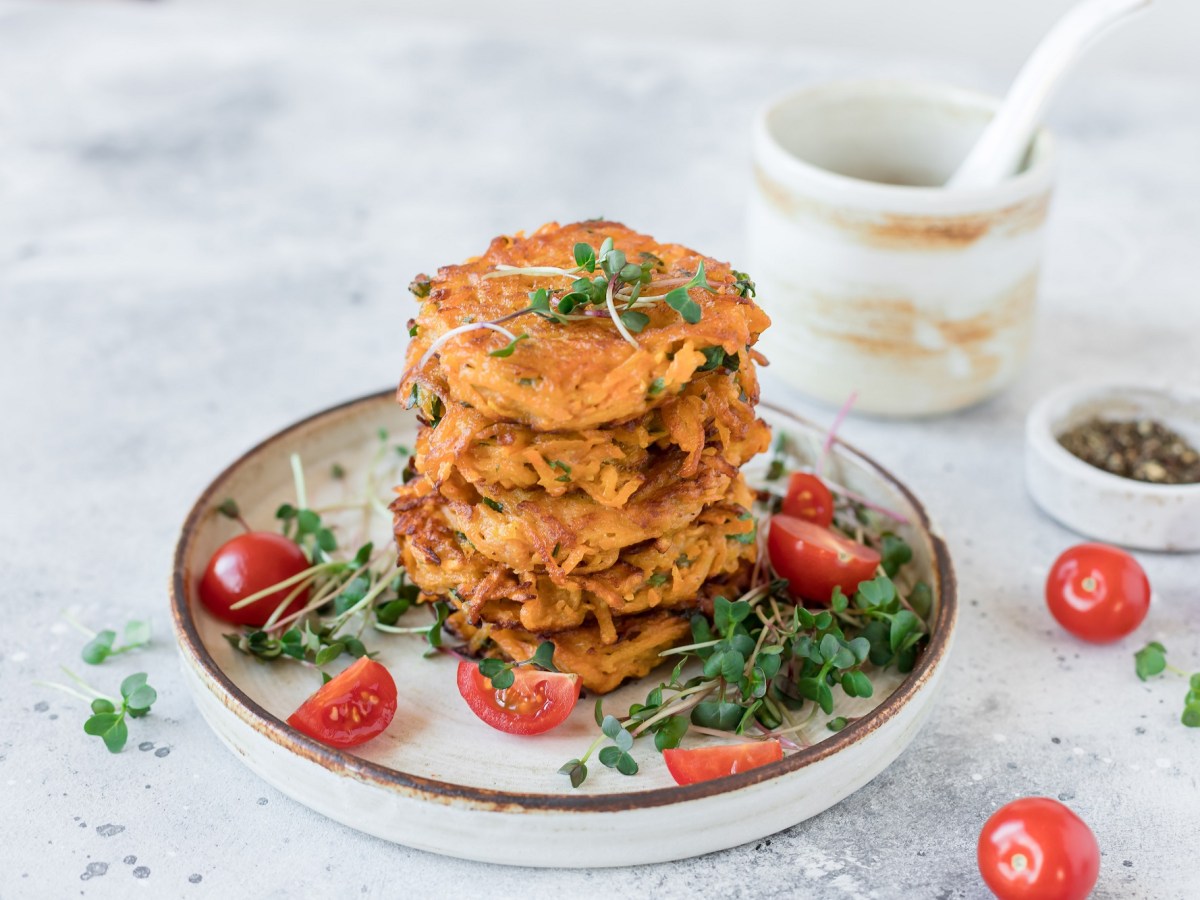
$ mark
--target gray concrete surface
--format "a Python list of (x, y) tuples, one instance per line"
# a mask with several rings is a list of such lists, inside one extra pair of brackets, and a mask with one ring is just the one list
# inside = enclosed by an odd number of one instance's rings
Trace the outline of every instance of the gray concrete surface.
[[(903, 72), (999, 89), (999, 74), (910, 59), (858, 58), (802, 48), (781, 55), (709, 43), (670, 44), (651, 35), (564, 34), (554, 43), (485, 34), (471, 25), (417, 28), (365, 16), (244, 14), (172, 4), (0, 5), (0, 610), (0, 897), (99, 897), (494, 896), (984, 897), (973, 853), (979, 826), (999, 804), (1028, 793), (1062, 797), (1092, 825), (1104, 853), (1098, 897), (1194, 897), (1200, 734), (1179, 726), (1182, 681), (1136, 682), (1130, 652), (1157, 637), (1180, 665), (1200, 670), (1200, 609), (1196, 557), (1141, 556), (1158, 593), (1149, 621), (1132, 639), (1105, 649), (1082, 645), (1057, 629), (1043, 610), (1040, 584), (1049, 561), (1075, 538), (1036, 512), (1021, 487), (1022, 418), (1033, 400), (1067, 378), (1108, 373), (1199, 382), (1200, 124), (1195, 83), (1127, 77), (1074, 85), (1054, 110), (1063, 163), (1036, 345), (1026, 376), (1002, 398), (954, 417), (924, 422), (849, 421), (844, 434), (910, 482), (939, 520), (957, 560), (963, 602), (959, 641), (940, 708), (917, 741), (884, 775), (836, 808), (771, 840), (676, 864), (616, 871), (538, 871), (480, 866), (393, 846), (324, 820), (265, 786), (217, 742), (184, 694), (167, 628), (165, 589), (173, 541), (186, 508), (211, 477), (251, 443), (308, 412), (392, 383), (400, 371), (411, 274), (479, 251), (493, 234), (601, 213), (735, 261), (740, 256), (750, 117), (759, 101), (790, 86), (835, 75)], [(60, 616), (68, 608), (94, 627), (149, 616), (157, 629), (154, 648), (88, 672), (106, 684), (142, 667), (162, 696), (119, 757), (82, 734), (83, 704), (31, 683), (74, 661), (81, 641)], [(767, 394), (815, 417), (828, 413), (767, 378)], [(514, 863), (539, 852), (511, 835)]]

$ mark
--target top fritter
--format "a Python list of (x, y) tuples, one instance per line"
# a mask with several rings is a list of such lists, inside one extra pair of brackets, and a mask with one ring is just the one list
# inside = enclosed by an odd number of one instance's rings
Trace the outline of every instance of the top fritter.
[(595, 220), (567, 225), (547, 224), (531, 235), (496, 238), (482, 258), (440, 269), (435, 278), (418, 277), (411, 289), (424, 302), (412, 327), (406, 376), (400, 387), (402, 403), (419, 406), (428, 420), (437, 421), (441, 404), (465, 404), (491, 419), (524, 423), (539, 431), (587, 428), (641, 416), (678, 394), (696, 374), (726, 365), (732, 368), (770, 322), (753, 300), (753, 284), (730, 267), (677, 244), (660, 244), (617, 223)]

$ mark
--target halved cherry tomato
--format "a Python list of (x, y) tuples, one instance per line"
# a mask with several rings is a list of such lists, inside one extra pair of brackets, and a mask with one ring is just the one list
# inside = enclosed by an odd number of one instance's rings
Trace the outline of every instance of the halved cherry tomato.
[(852, 596), (860, 583), (873, 577), (882, 558), (878, 552), (830, 530), (798, 518), (782, 514), (771, 517), (768, 538), (768, 550), (771, 564), (779, 576), (789, 581), (789, 591), (798, 598), (821, 603), (829, 603), (835, 587), (840, 587), (847, 596)]
[(316, 691), (286, 720), (292, 727), (326, 744), (337, 747), (356, 746), (382, 733), (393, 719), (397, 706), (397, 691), (393, 678), (383, 665), (367, 657), (361, 657), (348, 668)]
[(578, 699), (582, 684), (575, 674), (554, 673), (523, 667), (512, 669), (515, 679), (513, 686), (502, 690), (493, 688), (490, 680), (481, 674), (476, 663), (464, 660), (459, 663), (457, 678), (459, 691), (473, 712), (483, 721), (497, 730), (516, 735), (536, 735), (551, 730), (566, 720)]
[[(295, 585), (276, 591), (245, 607), (232, 609), (232, 605), (249, 596), (295, 575), (310, 567), (310, 563), (301, 549), (294, 541), (274, 532), (249, 532), (233, 538), (221, 546), (210, 560), (202, 576), (199, 587), (199, 598), (215, 616), (231, 623), (255, 626), (263, 625), (281, 602), (295, 589)], [(305, 589), (289, 604), (285, 614), (300, 610), (307, 601), (309, 592)]]
[(740, 744), (704, 747), (692, 749), (667, 749), (663, 751), (663, 757), (669, 772), (678, 785), (686, 785), (728, 776), (783, 759), (781, 742), (777, 739), (759, 742), (748, 742)]
[(1136, 560), (1122, 549), (1098, 543), (1086, 543), (1068, 549), (1053, 563), (1046, 584), (1046, 601), (1053, 616), (1067, 631), (1087, 641), (1101, 643), (1115, 641), (1129, 634), (1139, 626), (1148, 612), (1151, 591), (1147, 576)]
[(791, 516), (808, 521), (826, 528), (832, 523), (834, 510), (834, 501), (830, 490), (818, 476), (808, 473), (797, 472), (791, 475), (787, 493), (782, 504), (782, 513)]
[(1100, 863), (1099, 847), (1091, 830), (1074, 812), (1056, 800), (1042, 797), (1030, 797), (1017, 800), (1002, 807), (986, 821), (979, 838), (977, 852), (979, 869), (985, 883), (1000, 900), (1084, 900), (1097, 882)]

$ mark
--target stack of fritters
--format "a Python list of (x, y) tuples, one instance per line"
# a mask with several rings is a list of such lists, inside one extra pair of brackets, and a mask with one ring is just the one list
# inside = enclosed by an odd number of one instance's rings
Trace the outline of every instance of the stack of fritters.
[[(398, 489), (393, 508), (401, 562), (426, 599), (446, 599), (456, 608), (449, 625), (476, 647), (514, 659), (528, 658), (542, 640), (554, 642), (556, 666), (578, 674), (586, 688), (604, 693), (656, 666), (661, 651), (687, 641), (690, 615), (718, 595), (735, 596), (748, 581), (756, 556), (750, 492), (738, 468), (769, 445), (769, 428), (754, 415), (758, 391), (751, 348), (769, 321), (731, 268), (678, 245), (663, 245), (612, 222), (590, 221), (566, 226), (547, 225), (530, 236), (495, 238), (486, 254), (421, 283), (422, 308), (414, 323), (400, 400), (418, 409), (422, 423), (415, 452), (416, 477)], [(425, 360), (427, 350), (449, 330), (473, 323), (494, 322), (530, 306), (530, 293), (544, 287), (553, 303), (570, 289), (571, 279), (554, 275), (496, 274), (503, 267), (573, 267), (576, 243), (599, 249), (607, 237), (631, 261), (653, 265), (652, 281), (642, 293), (657, 297), (693, 276), (703, 261), (713, 293), (694, 286), (688, 295), (701, 309), (700, 321), (690, 323), (663, 301), (641, 310), (650, 318), (631, 347), (606, 314), (563, 322), (529, 313), (504, 323), (512, 332), (529, 336), (500, 356), (506, 338), (484, 327), (454, 335)]]

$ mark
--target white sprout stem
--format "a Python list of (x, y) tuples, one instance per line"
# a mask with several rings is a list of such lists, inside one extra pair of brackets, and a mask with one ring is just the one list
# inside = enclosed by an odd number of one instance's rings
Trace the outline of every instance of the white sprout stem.
[(114, 698), (104, 697), (103, 695), (89, 696), (67, 686), (55, 682), (51, 682), (40, 680), (35, 680), (31, 683), (38, 686), (52, 688), (84, 701), (90, 704), (92, 700), (97, 698), (110, 700), (112, 703)]
[(508, 338), (510, 342), (516, 340), (516, 336), (509, 330), (493, 322), (483, 322), (479, 323), (472, 323), (454, 328), (448, 331), (432, 343), (420, 359), (416, 367), (418, 371), (422, 369), (437, 351), (442, 346), (450, 340), (459, 335), (473, 330), (486, 329), (496, 332)]
[(606, 301), (610, 316), (615, 325), (622, 336), (628, 343), (636, 349), (640, 346), (621, 321), (615, 306), (614, 297), (614, 289), (615, 279), (610, 279), (608, 285), (606, 296)]
[(356, 613), (367, 607), (386, 590), (395, 576), (402, 570), (397, 566), (392, 566), (357, 603), (340, 614), (333, 621), (334, 633)]
[(548, 277), (552, 276), (575, 277), (583, 270), (579, 268), (568, 270), (556, 267), (521, 267), (505, 265), (496, 265), (493, 271), (488, 272), (483, 275), (483, 279), (520, 275), (532, 277)]
[[(665, 705), (661, 711), (638, 726), (631, 734), (635, 737), (645, 731), (654, 724), (663, 719), (689, 711), (701, 702), (717, 688), (717, 684), (713, 682), (705, 685), (698, 685), (691, 690), (695, 691), (689, 699), (679, 705)], [(688, 692), (682, 692), (672, 699), (671, 704), (673, 704)]]
[(290, 462), (293, 474), (297, 499), (297, 504), (299, 509), (308, 509), (305, 480), (300, 455), (294, 452), (290, 457)]
[(391, 634), (406, 634), (427, 633), (430, 629), (430, 625), (410, 627), (401, 627), (385, 625), (376, 621), (372, 623), (373, 627), (379, 631)]
[(68, 611), (63, 613), (63, 617), (67, 622), (89, 638), (95, 638), (97, 633), (80, 622)]
[(680, 653), (684, 653), (713, 646), (720, 642), (719, 638), (714, 640), (677, 647), (668, 649), (660, 652), (659, 656), (664, 657)]
[(308, 579), (297, 584), (289, 594), (280, 602), (262, 627), (263, 631), (269, 632), (291, 604), (320, 576), (315, 574)]
[(230, 609), (236, 610), (249, 605), (284, 588), (290, 587), (301, 581), (308, 580), (316, 574), (335, 568), (344, 564), (337, 562), (329, 562), (312, 566), (288, 578), (254, 593), (231, 605)]

